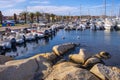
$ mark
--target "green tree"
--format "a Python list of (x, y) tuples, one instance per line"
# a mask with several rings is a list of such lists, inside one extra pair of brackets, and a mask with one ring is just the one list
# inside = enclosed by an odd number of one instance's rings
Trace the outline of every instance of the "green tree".
[(14, 12), (14, 20), (16, 24), (17, 22), (17, 16)]
[(0, 12), (0, 24), (2, 24), (2, 22), (3, 16), (1, 10)]
[(35, 22), (34, 21), (34, 13), (30, 12), (32, 13), (29, 14), (30, 16), (31, 23)]

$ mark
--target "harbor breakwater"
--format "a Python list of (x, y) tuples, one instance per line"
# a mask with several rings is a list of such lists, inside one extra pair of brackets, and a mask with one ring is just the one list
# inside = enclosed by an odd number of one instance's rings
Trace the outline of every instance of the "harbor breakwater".
[[(111, 55), (107, 52), (102, 51), (97, 54), (93, 55), (89, 55), (89, 51), (88, 53), (87, 50), (84, 49), (80, 49), (80, 53), (76, 54), (69, 55), (69, 60), (64, 60), (62, 56), (68, 52), (70, 50), (71, 50), (77, 46), (79, 46), (79, 44), (73, 43), (67, 43), (63, 44), (57, 45), (53, 47), (53, 52), (44, 53), (38, 54), (32, 57), (26, 59), (16, 60), (13, 59), (5, 56), (0, 56), (0, 80), (84, 80), (82, 79), (89, 80), (120, 80), (120, 69), (114, 66), (111, 66), (105, 65), (103, 59), (107, 59), (111, 58)], [(4, 58), (4, 62), (3, 60)]]

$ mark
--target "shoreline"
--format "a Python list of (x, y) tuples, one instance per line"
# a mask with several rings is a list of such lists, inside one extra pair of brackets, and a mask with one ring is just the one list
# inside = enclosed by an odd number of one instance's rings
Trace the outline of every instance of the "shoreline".
[(24, 25), (12, 26), (0, 27), (0, 32), (6, 31), (5, 30), (6, 28), (10, 28), (11, 30), (15, 30), (25, 28), (29, 28), (29, 24), (24, 24)]

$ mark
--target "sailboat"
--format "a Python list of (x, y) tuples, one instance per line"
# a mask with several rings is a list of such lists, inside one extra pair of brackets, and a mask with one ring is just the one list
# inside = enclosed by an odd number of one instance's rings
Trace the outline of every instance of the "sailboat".
[(108, 18), (106, 18), (106, 0), (104, 0), (105, 2), (104, 1), (105, 5), (104, 3), (105, 7), (105, 17), (104, 26), (105, 30), (113, 30), (115, 25), (114, 24), (112, 19)]
[(104, 26), (105, 30), (113, 30), (115, 25), (114, 24), (112, 20), (108, 18), (107, 19), (106, 17)]

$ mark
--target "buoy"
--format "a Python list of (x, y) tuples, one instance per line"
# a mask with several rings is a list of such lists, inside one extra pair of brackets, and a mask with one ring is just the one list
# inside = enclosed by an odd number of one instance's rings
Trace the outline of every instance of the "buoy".
[(62, 38), (63, 39), (65, 39), (64, 35)]
[(80, 36), (77, 36), (77, 39), (80, 39)]

